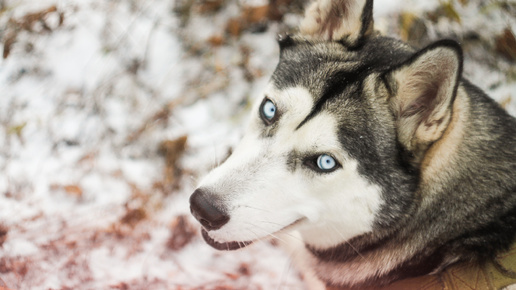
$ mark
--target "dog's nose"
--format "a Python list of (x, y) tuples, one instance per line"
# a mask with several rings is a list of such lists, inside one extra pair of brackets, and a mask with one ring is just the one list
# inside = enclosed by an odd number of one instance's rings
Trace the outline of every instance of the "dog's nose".
[(225, 212), (218, 208), (213, 204), (214, 198), (211, 198), (212, 203), (207, 193), (201, 189), (197, 189), (190, 197), (190, 209), (193, 216), (203, 225), (206, 230), (216, 230), (220, 228), (228, 222), (230, 218)]

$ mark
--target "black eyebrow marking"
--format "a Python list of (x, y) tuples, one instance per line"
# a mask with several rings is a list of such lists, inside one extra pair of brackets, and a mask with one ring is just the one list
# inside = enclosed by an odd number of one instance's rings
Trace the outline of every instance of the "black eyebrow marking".
[(359, 81), (362, 82), (365, 77), (364, 71), (365, 73), (368, 70), (363, 68), (356, 71), (338, 71), (328, 78), (327, 84), (326, 84), (321, 98), (319, 98), (309, 114), (307, 116), (296, 128), (297, 131), (300, 128), (310, 120), (321, 111), (324, 104), (333, 98), (340, 94), (350, 85)]

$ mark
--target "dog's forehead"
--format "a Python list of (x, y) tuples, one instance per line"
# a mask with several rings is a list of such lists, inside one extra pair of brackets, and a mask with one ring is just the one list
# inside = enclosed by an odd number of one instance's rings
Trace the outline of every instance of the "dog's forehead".
[(302, 85), (311, 89), (314, 95), (320, 95), (328, 81), (336, 77), (335, 74), (341, 73), (346, 73), (350, 75), (361, 73), (386, 71), (407, 59), (412, 54), (413, 50), (411, 47), (399, 41), (394, 39), (377, 36), (369, 39), (359, 48), (350, 49), (338, 42), (311, 42), (298, 38), (294, 38), (290, 45), (281, 47), (280, 59), (275, 71), (272, 76), (272, 81), (279, 87), (290, 87)]
[(271, 79), (274, 84), (279, 88), (302, 86), (310, 90), (313, 96), (319, 95), (324, 88), (325, 84), (332, 76), (336, 71), (347, 71), (351, 72), (357, 68), (360, 63), (359, 58), (359, 53), (346, 51), (343, 46), (336, 43), (328, 43), (310, 44), (301, 44), (282, 50), (279, 63)]

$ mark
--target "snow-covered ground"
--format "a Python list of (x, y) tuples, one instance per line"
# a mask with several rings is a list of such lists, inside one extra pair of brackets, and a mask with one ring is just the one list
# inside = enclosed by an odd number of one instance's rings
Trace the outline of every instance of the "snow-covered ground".
[[(282, 252), (267, 241), (236, 252), (217, 252), (202, 242), (197, 223), (189, 216), (188, 198), (200, 178), (225, 158), (241, 135), (251, 103), (260, 93), (277, 62), (276, 33), (293, 28), (300, 19), (299, 8), (282, 16), (283, 21), (264, 21), (261, 9), (269, 2), (258, 0), (195, 1), (191, 0), (0, 0), (0, 31), (4, 57), (0, 62), (0, 285), (15, 289), (303, 289), (302, 279)], [(461, 18), (460, 23), (444, 17), (435, 23), (425, 19), (430, 40), (449, 35), (460, 38), (473, 30), (489, 43), (507, 27), (516, 32), (515, 18), (501, 9), (488, 5), (480, 13), (475, 2), (464, 6), (456, 2), (455, 7)], [(513, 63), (473, 47), (467, 55), (465, 74), (514, 114), (516, 110), (516, 71)], [(389, 34), (400, 34), (398, 16), (402, 11), (423, 15), (439, 6), (439, 1), (375, 1), (376, 27)]]

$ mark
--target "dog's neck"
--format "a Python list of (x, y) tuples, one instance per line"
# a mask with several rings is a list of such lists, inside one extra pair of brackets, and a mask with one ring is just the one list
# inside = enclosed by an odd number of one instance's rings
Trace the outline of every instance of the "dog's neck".
[(353, 287), (358, 289), (386, 285), (397, 280), (429, 274), (436, 271), (444, 264), (448, 265), (445, 254), (438, 251), (423, 257), (412, 252), (410, 238), (407, 237), (408, 242), (404, 243), (404, 238), (400, 239), (395, 232), (392, 236), (382, 237), (376, 237), (369, 233), (354, 238), (344, 243), (328, 249), (321, 250), (309, 245), (305, 245), (311, 256), (311, 262), (317, 276), (326, 283), (327, 287)]

